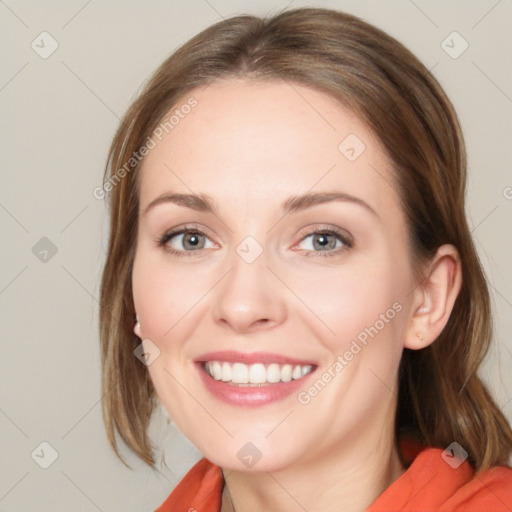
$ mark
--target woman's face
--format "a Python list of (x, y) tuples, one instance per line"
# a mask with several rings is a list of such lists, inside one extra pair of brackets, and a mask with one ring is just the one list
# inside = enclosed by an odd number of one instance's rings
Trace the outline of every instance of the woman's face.
[[(411, 291), (414, 287), (405, 218), (391, 180), (391, 169), (382, 148), (362, 122), (328, 96), (300, 85), (281, 82), (252, 82), (233, 79), (191, 92), (198, 104), (183, 116), (149, 153), (141, 170), (139, 229), (133, 275), (134, 300), (141, 327), (135, 329), (154, 361), (147, 367), (158, 396), (178, 427), (206, 457), (225, 468), (264, 471), (312, 462), (335, 451), (356, 457), (393, 437), (397, 373), (411, 309)], [(173, 110), (188, 102), (188, 95)], [(206, 374), (210, 365), (214, 376)]]

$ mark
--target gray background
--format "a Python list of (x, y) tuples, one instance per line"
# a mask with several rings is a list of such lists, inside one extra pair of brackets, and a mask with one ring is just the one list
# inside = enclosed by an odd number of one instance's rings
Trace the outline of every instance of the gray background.
[[(484, 376), (508, 417), (512, 420), (512, 281), (510, 272), (512, 193), (511, 157), (512, 69), (511, 0), (451, 1), (403, 0), (385, 1), (248, 1), (212, 0), (129, 2), (92, 0), (37, 2), (0, 0), (2, 59), (0, 86), (2, 188), (0, 192), (0, 223), (4, 240), (0, 281), (0, 306), (2, 314), (2, 343), (0, 401), (0, 511), (150, 511), (160, 504), (200, 455), (172, 424), (168, 425), (161, 410), (153, 426), (156, 443), (165, 447), (168, 468), (155, 473), (128, 454), (133, 471), (120, 464), (108, 447), (101, 420), (99, 358), (97, 327), (99, 276), (106, 248), (106, 205), (92, 196), (93, 189), (101, 184), (106, 153), (120, 118), (148, 76), (176, 47), (213, 22), (238, 13), (266, 14), (288, 6), (326, 6), (353, 13), (384, 29), (409, 47), (442, 83), (460, 115), (468, 146), (469, 168), (468, 214), (477, 246), (491, 282), (496, 314), (495, 344), (484, 366)], [(47, 59), (39, 55), (51, 49), (52, 39), (39, 35), (46, 30), (59, 46)], [(470, 46), (457, 58), (465, 43), (451, 32), (457, 31)], [(54, 449), (59, 456), (46, 470), (39, 466), (51, 463)]]

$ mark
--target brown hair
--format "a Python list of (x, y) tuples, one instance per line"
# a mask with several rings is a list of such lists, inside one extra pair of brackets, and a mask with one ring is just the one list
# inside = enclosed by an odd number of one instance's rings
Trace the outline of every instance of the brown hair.
[(225, 20), (206, 29), (172, 54), (157, 70), (126, 114), (111, 145), (105, 173), (105, 183), (109, 183), (110, 239), (101, 284), (100, 334), (102, 353), (103, 414), (110, 442), (119, 457), (116, 433), (139, 456), (151, 466), (155, 461), (147, 430), (156, 399), (147, 370), (132, 353), (140, 341), (132, 332), (135, 317), (131, 278), (137, 234), (138, 214), (137, 164), (119, 177), (119, 171), (142, 146), (164, 116), (187, 93), (199, 85), (205, 86), (217, 78), (244, 77), (258, 80), (275, 79), (302, 84), (324, 92), (351, 109), (377, 135), (394, 166), (396, 184), (409, 225), (412, 254), (416, 263), (427, 261), (442, 244), (454, 244), (461, 256), (463, 283), (447, 325), (436, 341), (426, 348), (416, 351), (405, 349), (400, 366), (396, 430), (397, 438), (404, 430), (415, 434), (424, 444), (444, 448), (456, 440), (469, 454), (469, 461), (478, 471), (506, 462), (512, 450), (512, 433), (508, 423), (476, 373), (493, 335), (488, 287), (467, 224), (464, 207), (466, 179), (466, 167), (464, 143), (456, 113), (436, 79), (406, 48), (385, 33), (353, 16), (325, 9), (303, 8), (284, 12), (268, 18), (240, 16)]

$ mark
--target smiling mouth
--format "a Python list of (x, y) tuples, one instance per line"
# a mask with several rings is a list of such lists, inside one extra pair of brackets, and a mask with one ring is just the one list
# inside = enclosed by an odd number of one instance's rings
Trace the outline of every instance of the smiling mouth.
[(233, 363), (225, 361), (208, 361), (201, 364), (203, 371), (213, 379), (217, 381), (221, 381), (229, 385), (239, 387), (259, 387), (275, 385), (281, 383), (285, 383), (300, 379), (311, 373), (317, 367), (311, 364), (305, 365), (280, 364), (276, 363), (266, 364), (261, 363), (247, 364), (237, 362)]

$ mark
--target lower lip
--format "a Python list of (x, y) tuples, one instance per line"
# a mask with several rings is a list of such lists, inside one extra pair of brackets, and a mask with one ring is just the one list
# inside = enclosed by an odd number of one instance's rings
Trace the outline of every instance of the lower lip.
[(315, 372), (316, 368), (307, 375), (295, 380), (263, 385), (261, 387), (239, 386), (231, 385), (225, 382), (216, 380), (204, 371), (202, 363), (196, 363), (200, 376), (208, 390), (217, 398), (229, 404), (240, 406), (256, 407), (265, 405), (280, 401), (297, 392), (304, 387), (307, 379)]

